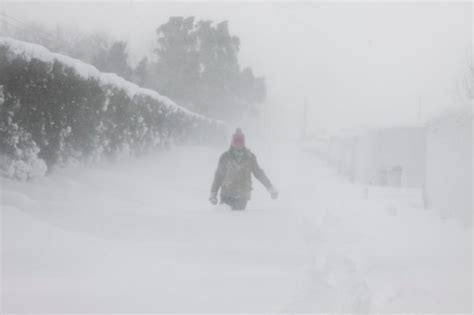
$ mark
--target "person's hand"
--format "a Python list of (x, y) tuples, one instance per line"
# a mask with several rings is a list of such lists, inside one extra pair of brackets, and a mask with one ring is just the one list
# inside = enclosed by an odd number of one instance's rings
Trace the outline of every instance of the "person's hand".
[(217, 205), (218, 201), (217, 197), (217, 193), (215, 192), (211, 192), (209, 199), (209, 201), (212, 203), (210, 204)]
[(268, 193), (269, 192), (272, 199), (277, 199), (279, 194), (277, 190), (273, 187), (271, 187), (268, 189)]

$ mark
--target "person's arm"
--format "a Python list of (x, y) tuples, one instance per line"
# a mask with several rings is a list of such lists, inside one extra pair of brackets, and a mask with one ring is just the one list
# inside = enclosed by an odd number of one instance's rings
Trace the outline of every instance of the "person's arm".
[(219, 159), (218, 165), (214, 175), (214, 179), (211, 188), (211, 193), (209, 199), (211, 203), (216, 204), (217, 202), (217, 194), (222, 184), (223, 179), (225, 174), (225, 158), (223, 153)]
[(251, 170), (256, 179), (260, 181), (264, 186), (270, 194), (273, 199), (277, 198), (278, 196), (278, 192), (273, 186), (271, 182), (261, 167), (260, 167), (254, 154), (252, 154), (251, 157)]

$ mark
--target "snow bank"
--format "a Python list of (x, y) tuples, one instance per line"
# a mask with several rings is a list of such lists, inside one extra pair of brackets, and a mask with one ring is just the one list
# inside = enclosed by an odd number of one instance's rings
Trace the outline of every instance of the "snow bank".
[(227, 208), (211, 206), (207, 200), (209, 185), (221, 151), (206, 147), (182, 146), (169, 151), (146, 155), (127, 162), (107, 163), (104, 167), (64, 168), (48, 176), (25, 182), (2, 179), (2, 287), (4, 313), (311, 313), (425, 313), (470, 313), (472, 292), (471, 229), (462, 228), (455, 220), (444, 220), (412, 203), (416, 196), (371, 187), (367, 197), (328, 167), (310, 155), (299, 152), (296, 146), (279, 143), (276, 147), (266, 142), (253, 147), (261, 164), (282, 193), (278, 200), (272, 200), (260, 184), (255, 183), (253, 196), (246, 211), (232, 211)]

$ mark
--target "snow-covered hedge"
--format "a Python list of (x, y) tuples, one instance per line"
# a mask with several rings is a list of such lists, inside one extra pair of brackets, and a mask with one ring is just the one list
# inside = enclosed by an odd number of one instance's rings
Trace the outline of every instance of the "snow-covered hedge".
[(193, 113), (177, 105), (167, 98), (154, 91), (144, 89), (113, 74), (101, 73), (94, 67), (72, 58), (50, 52), (45, 47), (0, 37), (0, 171), (2, 175), (25, 179), (44, 174), (47, 167), (72, 160), (83, 161), (105, 157), (113, 157), (123, 153), (134, 154), (167, 146), (174, 143), (211, 143), (223, 140), (226, 132), (224, 124)]

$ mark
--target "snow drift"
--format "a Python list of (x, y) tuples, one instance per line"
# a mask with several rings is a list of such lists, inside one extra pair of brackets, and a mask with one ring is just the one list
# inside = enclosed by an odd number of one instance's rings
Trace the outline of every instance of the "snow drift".
[(439, 218), (432, 212), (402, 200), (383, 200), (363, 195), (361, 189), (313, 156), (300, 151), (295, 144), (272, 144), (267, 142), (252, 146), (263, 166), (282, 193), (276, 201), (271, 199), (260, 184), (255, 183), (255, 190), (247, 211), (231, 211), (225, 206), (210, 206), (207, 197), (220, 150), (201, 146), (180, 146), (172, 150), (148, 154), (129, 161), (120, 160), (101, 166), (63, 168), (47, 176), (24, 182), (0, 178), (2, 210), (2, 313), (108, 313), (359, 313), (471, 313), (472, 289), (472, 228), (463, 228), (455, 220)]

